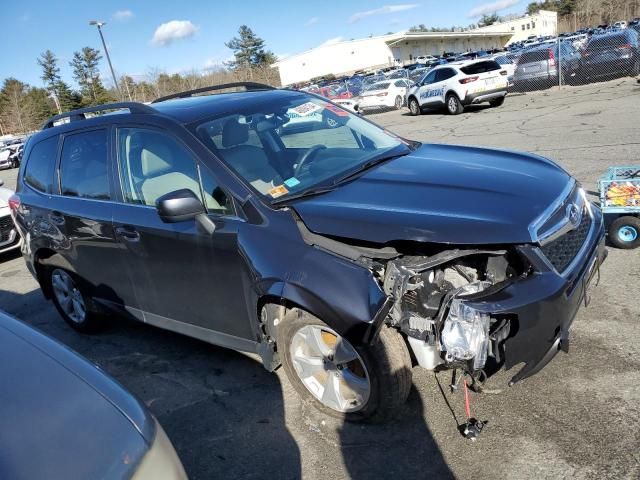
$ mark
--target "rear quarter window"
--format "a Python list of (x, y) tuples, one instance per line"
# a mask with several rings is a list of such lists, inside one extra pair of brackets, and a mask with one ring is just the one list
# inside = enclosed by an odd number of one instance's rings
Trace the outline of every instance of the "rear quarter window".
[(470, 65), (460, 68), (461, 71), (467, 75), (472, 75), (494, 71), (502, 69), (501, 67), (496, 61), (488, 60), (474, 63)]
[(48, 193), (52, 191), (53, 174), (57, 153), (59, 137), (56, 135), (34, 144), (27, 160), (24, 175), (24, 183), (41, 192)]

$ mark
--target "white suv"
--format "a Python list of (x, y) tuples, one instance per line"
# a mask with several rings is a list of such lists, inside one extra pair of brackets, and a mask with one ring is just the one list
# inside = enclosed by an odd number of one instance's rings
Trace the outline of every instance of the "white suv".
[(415, 62), (417, 63), (421, 63), (425, 64), (432, 61), (437, 60), (437, 58), (431, 55), (427, 55), (425, 56), (420, 56), (416, 57)]
[(407, 97), (409, 109), (412, 115), (419, 115), (424, 108), (435, 108), (446, 107), (447, 112), (453, 115), (462, 113), (466, 105), (488, 102), (495, 107), (502, 105), (507, 92), (508, 85), (507, 72), (495, 60), (473, 60), (475, 61), (460, 62), (439, 66), (428, 72), (414, 87), (410, 89)]

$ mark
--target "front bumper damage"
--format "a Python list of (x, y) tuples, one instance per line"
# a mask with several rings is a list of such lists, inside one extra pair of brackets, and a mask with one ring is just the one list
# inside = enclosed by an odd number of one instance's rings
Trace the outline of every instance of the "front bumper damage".
[[(550, 263), (540, 247), (533, 245), (515, 246), (518, 257), (525, 259), (526, 271), (512, 272), (500, 277), (498, 265), (506, 259), (505, 250), (451, 250), (426, 258), (420, 268), (422, 277), (418, 281), (409, 274), (401, 276), (402, 260), (398, 264), (388, 263), (385, 290), (396, 299), (413, 291), (420, 292), (427, 281), (425, 275), (433, 275), (427, 260), (443, 266), (445, 272), (451, 269), (451, 260), (473, 266), (472, 259), (484, 256), (494, 260), (488, 260), (486, 272), (475, 276), (454, 262), (453, 267), (469, 278), (469, 283), (486, 283), (493, 278), (492, 285), (475, 294), (459, 298), (479, 320), (490, 318), (490, 326), (486, 332), (485, 342), (490, 364), (484, 369), (484, 357), (480, 363), (468, 357), (448, 354), (442, 337), (451, 300), (460, 290), (459, 285), (453, 285), (456, 289), (435, 299), (439, 311), (426, 320), (415, 314), (416, 303), (428, 308), (429, 301), (414, 294), (416, 301), (396, 301), (390, 317), (393, 324), (404, 332), (418, 364), (427, 369), (461, 369), (476, 378), (489, 376), (502, 367), (510, 369), (520, 364), (525, 364), (512, 378), (508, 384), (512, 385), (538, 372), (548, 364), (560, 350), (568, 351), (569, 329), (581, 306), (589, 303), (589, 288), (598, 281), (600, 265), (607, 256), (604, 240), (604, 227), (601, 212), (593, 208), (591, 227), (582, 246), (569, 266), (560, 274)], [(408, 308), (414, 308), (414, 313), (407, 313)], [(392, 271), (400, 265), (398, 272)]]

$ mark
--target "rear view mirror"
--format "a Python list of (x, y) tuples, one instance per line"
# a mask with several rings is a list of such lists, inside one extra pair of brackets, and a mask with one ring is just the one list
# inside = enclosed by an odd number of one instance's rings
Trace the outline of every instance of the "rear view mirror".
[(158, 198), (156, 202), (156, 208), (161, 219), (167, 223), (175, 223), (190, 220), (201, 214), (205, 213), (204, 206), (198, 197), (189, 189), (180, 189), (166, 194)]

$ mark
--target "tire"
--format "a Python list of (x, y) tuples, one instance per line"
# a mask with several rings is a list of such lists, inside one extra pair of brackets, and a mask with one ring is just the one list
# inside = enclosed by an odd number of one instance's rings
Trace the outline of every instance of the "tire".
[(65, 322), (75, 330), (84, 333), (91, 333), (97, 331), (100, 326), (99, 320), (96, 314), (93, 310), (93, 304), (91, 298), (85, 293), (77, 276), (63, 269), (56, 267), (48, 269), (48, 281), (51, 288), (52, 298), (53, 303)]
[(625, 249), (632, 249), (640, 247), (640, 218), (629, 216), (623, 216), (618, 218), (610, 225), (608, 233), (611, 244), (618, 248)]
[(489, 102), (491, 107), (499, 107), (503, 105), (505, 100), (505, 96), (503, 96), (501, 97)]
[[(278, 328), (278, 348), (281, 360), (288, 378), (302, 398), (325, 414), (351, 422), (379, 423), (389, 419), (407, 399), (412, 383), (411, 360), (405, 341), (396, 330), (383, 326), (378, 338), (372, 346), (353, 346), (320, 320), (305, 311), (293, 309)], [(357, 380), (358, 388), (362, 387), (361, 392), (365, 392), (364, 384), (369, 388), (363, 396), (349, 401), (344, 398), (342, 411), (331, 404), (331, 395), (327, 395), (327, 385), (333, 384), (336, 390), (334, 381), (344, 386), (354, 384), (353, 378)], [(328, 350), (329, 354), (320, 356), (306, 355), (306, 348), (317, 342), (318, 337)], [(346, 358), (357, 357), (347, 363), (335, 365), (333, 355), (339, 350), (352, 351), (352, 356), (342, 354)], [(335, 351), (324, 341), (325, 335), (330, 339), (334, 338), (333, 343)], [(302, 338), (315, 338), (315, 341), (301, 341)], [(309, 373), (302, 372), (300, 368), (309, 368)], [(304, 367), (300, 365), (300, 359), (305, 359)], [(347, 393), (356, 392), (351, 388)], [(313, 394), (311, 388), (317, 391)]]
[(640, 76), (640, 58), (637, 58), (631, 70), (630, 76), (635, 77), (637, 77), (639, 74)]
[(415, 97), (411, 97), (408, 104), (410, 112), (411, 115), (416, 116), (420, 115), (422, 112), (421, 113), (421, 108), (416, 98)]
[(400, 110), (403, 106), (404, 102), (401, 96), (398, 95), (395, 99), (394, 104), (394, 108), (395, 106), (396, 110)]
[(460, 114), (464, 111), (464, 107), (455, 93), (451, 93), (447, 95), (445, 105), (448, 114), (452, 115), (456, 115)]

